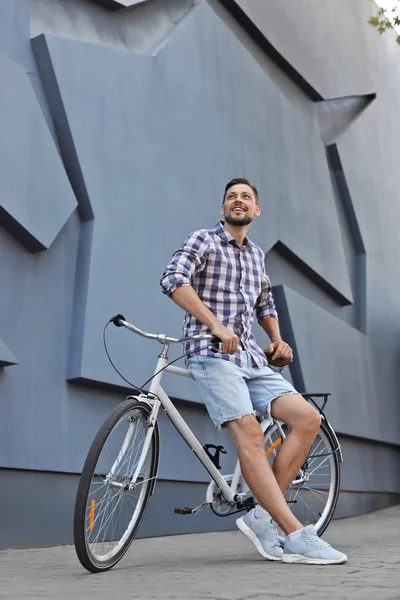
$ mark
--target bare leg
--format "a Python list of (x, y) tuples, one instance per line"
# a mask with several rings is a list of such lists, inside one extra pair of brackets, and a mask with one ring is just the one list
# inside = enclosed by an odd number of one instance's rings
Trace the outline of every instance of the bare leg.
[(300, 395), (285, 395), (273, 400), (271, 408), (271, 413), (274, 418), (284, 422), (289, 426), (290, 432), (280, 448), (275, 459), (273, 466), (273, 471), (280, 489), (284, 493), (287, 488), (304, 462), (315, 438), (320, 426), (321, 418), (318, 412)]
[(268, 511), (276, 522), (287, 535), (303, 527), (301, 523), (296, 519), (287, 505), (265, 453), (263, 433), (259, 424), (251, 414), (240, 419), (228, 422), (227, 426), (234, 440), (237, 450), (243, 475), (249, 487), (263, 508)]

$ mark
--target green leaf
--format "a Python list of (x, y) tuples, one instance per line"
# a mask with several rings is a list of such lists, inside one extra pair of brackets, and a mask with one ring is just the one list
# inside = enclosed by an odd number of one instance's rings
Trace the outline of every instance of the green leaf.
[[(400, 14), (392, 15), (400, 9), (400, 0), (396, 0), (396, 4), (394, 4), (395, 0), (392, 0), (392, 7), (388, 8), (380, 7), (377, 12), (376, 16), (372, 16), (368, 19), (368, 23), (372, 26), (376, 28), (378, 33), (381, 35), (387, 31), (396, 27), (396, 28), (400, 26)], [(396, 35), (396, 41), (400, 46), (400, 35)]]

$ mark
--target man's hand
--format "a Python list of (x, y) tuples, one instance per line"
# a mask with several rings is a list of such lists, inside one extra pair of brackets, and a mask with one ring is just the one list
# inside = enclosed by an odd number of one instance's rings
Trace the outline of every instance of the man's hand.
[(293, 352), (291, 348), (288, 344), (281, 340), (280, 341), (274, 342), (270, 344), (265, 352), (267, 358), (269, 363), (270, 364), (276, 367), (281, 367), (289, 363), (293, 360)]
[(235, 354), (237, 350), (238, 346), (239, 338), (234, 332), (230, 330), (220, 323), (216, 324), (218, 325), (212, 326), (210, 330), (213, 335), (220, 339), (223, 345), (222, 352), (220, 353), (227, 354)]
[(192, 315), (209, 329), (213, 335), (220, 339), (223, 345), (222, 353), (233, 354), (237, 351), (239, 339), (237, 335), (219, 322), (207, 306), (202, 302), (192, 286), (180, 286), (172, 293), (172, 299), (183, 309)]

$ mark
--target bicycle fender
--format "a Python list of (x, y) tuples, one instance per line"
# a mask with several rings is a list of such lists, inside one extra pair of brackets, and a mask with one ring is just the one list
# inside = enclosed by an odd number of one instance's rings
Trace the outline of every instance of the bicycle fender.
[(334, 430), (328, 421), (324, 414), (321, 414), (322, 418), (324, 422), (325, 427), (327, 428), (335, 444), (335, 447), (338, 448), (338, 452), (339, 458), (340, 463), (343, 463), (343, 456), (341, 446)]
[(153, 459), (155, 467), (155, 474), (154, 478), (151, 483), (150, 492), (150, 496), (153, 495), (158, 477), (159, 465), (160, 443), (160, 436), (158, 422), (156, 422), (154, 426), (154, 434), (153, 432), (155, 443), (155, 451)]
[[(149, 495), (152, 496), (154, 493), (159, 471), (160, 440), (159, 426), (157, 421), (154, 426), (154, 431), (153, 433), (155, 446), (155, 450), (153, 458), (153, 467), (155, 474), (154, 478), (151, 482)], [(139, 395), (132, 395), (125, 398), (128, 400), (135, 400), (139, 405), (143, 406), (147, 409), (149, 414), (153, 408), (151, 404), (146, 400), (147, 396), (141, 394)]]

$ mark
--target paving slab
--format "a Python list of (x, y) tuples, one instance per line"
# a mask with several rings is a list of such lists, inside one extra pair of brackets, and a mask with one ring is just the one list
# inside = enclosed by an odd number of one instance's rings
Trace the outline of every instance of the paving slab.
[(326, 566), (295, 565), (264, 561), (249, 541), (238, 531), (174, 536), (136, 540), (120, 563), (109, 572), (98, 574), (89, 574), (80, 566), (72, 546), (0, 551), (0, 599), (39, 599), (111, 600), (137, 599), (142, 600), (258, 600), (272, 598), (284, 598), (375, 600), (398, 600), (400, 596), (400, 505), (391, 508), (348, 519), (333, 521), (324, 536), (326, 540), (350, 556), (346, 565)]

